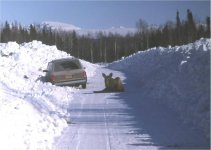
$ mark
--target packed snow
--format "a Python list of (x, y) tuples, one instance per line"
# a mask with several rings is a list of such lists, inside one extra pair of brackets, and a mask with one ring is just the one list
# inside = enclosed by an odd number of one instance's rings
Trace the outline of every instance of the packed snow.
[(109, 65), (110, 68), (116, 69), (126, 73), (130, 75), (131, 77), (136, 79), (136, 84), (138, 84), (140, 89), (140, 99), (151, 99), (159, 102), (175, 111), (182, 118), (183, 122), (188, 124), (190, 128), (200, 129), (209, 140), (210, 136), (210, 59), (211, 43), (211, 39), (201, 39), (193, 43), (182, 46), (178, 46), (165, 48), (161, 47), (155, 47), (143, 52), (141, 51), (128, 57), (124, 58)]
[[(37, 41), (33, 41), (29, 43), (17, 44), (16, 42), (0, 43), (0, 123), (0, 149), (11, 150), (27, 150), (70, 149), (119, 149), (126, 150), (133, 149), (186, 148), (208, 148), (209, 144), (210, 122), (210, 61), (211, 39), (200, 39), (199, 41), (186, 45), (166, 48), (160, 47), (137, 53), (110, 64), (106, 67), (97, 65), (81, 60), (82, 63), (86, 70), (88, 77), (87, 89), (83, 89), (71, 87), (61, 87), (55, 86), (49, 83), (43, 83), (40, 78), (45, 74), (41, 71), (46, 69), (48, 62), (54, 59), (72, 57), (68, 54), (57, 49), (56, 46), (49, 46)], [(103, 79), (101, 75), (102, 71), (107, 74), (113, 72), (114, 76), (120, 76), (124, 81), (126, 92), (119, 94), (112, 93), (106, 94), (93, 94), (93, 90), (101, 90), (104, 86)], [(177, 116), (181, 116), (179, 120)], [(207, 141), (202, 137), (206, 137)]]

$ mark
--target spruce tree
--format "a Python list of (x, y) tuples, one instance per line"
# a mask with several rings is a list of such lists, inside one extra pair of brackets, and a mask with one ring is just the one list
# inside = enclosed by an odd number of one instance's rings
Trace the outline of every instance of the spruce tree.
[(179, 11), (177, 11), (176, 18), (176, 44), (181, 44), (181, 23), (179, 15)]
[(2, 43), (10, 41), (11, 37), (11, 31), (9, 23), (6, 21), (2, 31), (1, 40), (1, 42), (4, 42)]
[(206, 37), (209, 38), (210, 38), (210, 27), (211, 29), (210, 24), (210, 17), (207, 17), (206, 20), (206, 27), (207, 25), (206, 33)]
[(188, 42), (193, 42), (195, 40), (196, 34), (196, 27), (192, 14), (192, 13), (188, 8), (187, 13), (187, 22), (188, 36)]

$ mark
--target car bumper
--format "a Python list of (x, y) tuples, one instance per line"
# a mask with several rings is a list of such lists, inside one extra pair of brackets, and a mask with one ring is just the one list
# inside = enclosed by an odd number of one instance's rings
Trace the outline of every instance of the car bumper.
[(55, 82), (52, 84), (60, 86), (61, 84), (61, 86), (64, 85), (73, 85), (86, 84), (87, 82), (88, 81), (84, 79), (82, 80), (68, 81), (59, 82)]

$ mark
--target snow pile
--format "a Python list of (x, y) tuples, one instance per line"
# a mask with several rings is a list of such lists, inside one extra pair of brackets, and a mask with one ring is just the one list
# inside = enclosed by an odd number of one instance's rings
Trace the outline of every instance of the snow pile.
[[(60, 135), (62, 131), (67, 125), (67, 121), (69, 121), (69, 114), (67, 110), (69, 103), (73, 98), (73, 94), (78, 91), (78, 89), (67, 87), (58, 87), (51, 84), (41, 82), (39, 78), (45, 74), (41, 71), (46, 69), (48, 62), (54, 59), (68, 57), (72, 57), (64, 52), (59, 51), (55, 46), (48, 46), (36, 41), (28, 43), (24, 43), (20, 45), (14, 42), (4, 43), (0, 43), (0, 68), (1, 72), (0, 77), (0, 137), (1, 144), (0, 145), (1, 149), (18, 149), (22, 150), (27, 149), (33, 150), (42, 149), (51, 149), (51, 147), (55, 137)], [(96, 66), (82, 60), (82, 63), (86, 69), (88, 76), (88, 78), (94, 75)]]
[(153, 48), (143, 52), (139, 52), (126, 58), (119, 61), (113, 63), (108, 66), (114, 69), (121, 70), (129, 75), (128, 77), (136, 79), (136, 83), (138, 84), (140, 92), (140, 99), (149, 99), (156, 100), (167, 106), (171, 108), (179, 114), (184, 122), (189, 124), (191, 128), (192, 127), (203, 131), (205, 135), (209, 138), (210, 130), (210, 61), (211, 39), (201, 39), (195, 42), (187, 45), (165, 48), (160, 47), (158, 48)]

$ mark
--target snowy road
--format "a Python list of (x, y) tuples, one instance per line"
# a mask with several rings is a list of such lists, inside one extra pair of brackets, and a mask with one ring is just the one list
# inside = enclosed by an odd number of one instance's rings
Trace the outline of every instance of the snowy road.
[(90, 79), (86, 90), (79, 90), (79, 92), (74, 95), (74, 99), (71, 103), (69, 108), (72, 123), (64, 132), (62, 136), (58, 138), (54, 146), (54, 150), (125, 150), (156, 149), (165, 148), (169, 149), (176, 148), (204, 148), (207, 144), (200, 136), (197, 131), (190, 129), (184, 125), (181, 124), (176, 114), (167, 109), (163, 109), (163, 106), (148, 100), (140, 100), (138, 91), (136, 86), (138, 82), (134, 80), (128, 79), (121, 72), (113, 71), (114, 76), (120, 76), (121, 78), (125, 78), (126, 83), (126, 92), (122, 93), (108, 93), (94, 94), (93, 91), (104, 89), (104, 82), (101, 74), (103, 72), (107, 74), (112, 71), (104, 68), (99, 68), (94, 78)]
[[(61, 150), (108, 150), (119, 149), (123, 150), (134, 149), (141, 149), (136, 144), (138, 141), (138, 136), (134, 133), (135, 129), (131, 128), (131, 125), (134, 124), (134, 117), (127, 113), (130, 108), (118, 97), (118, 93), (108, 93), (94, 94), (93, 91), (96, 90), (100, 90), (104, 88), (104, 83), (102, 75), (102, 70), (98, 71), (96, 77), (90, 80), (88, 86), (86, 90), (82, 90), (76, 95), (74, 95), (78, 97), (70, 104), (70, 111), (72, 123), (65, 131), (62, 137), (60, 137), (56, 145), (55, 144), (55, 149)], [(112, 71), (115, 76), (123, 76), (118, 72)], [(148, 135), (141, 135), (145, 139), (149, 138)], [(107, 74), (111, 72), (105, 69), (103, 72)], [(154, 148), (153, 146), (150, 146), (150, 150)]]

